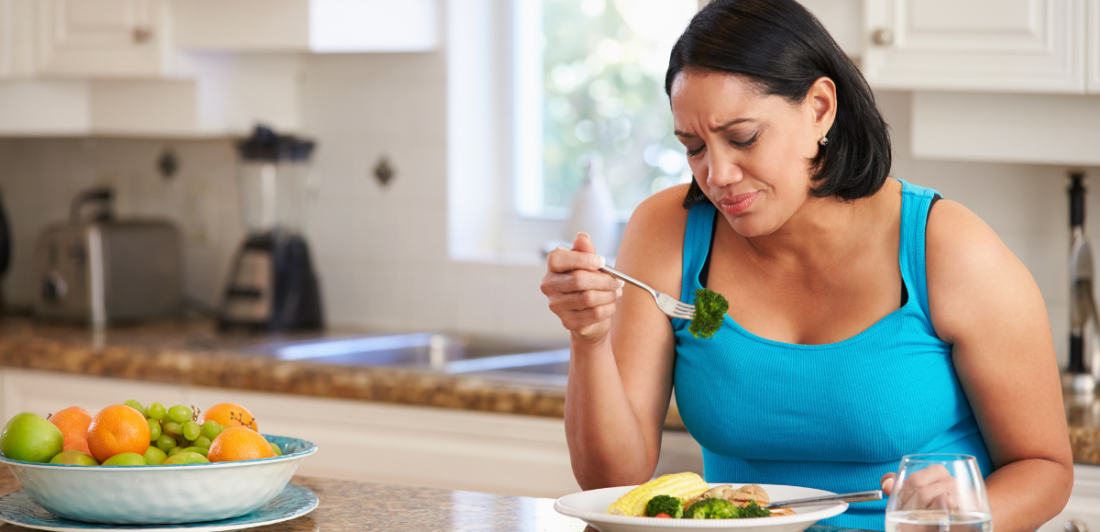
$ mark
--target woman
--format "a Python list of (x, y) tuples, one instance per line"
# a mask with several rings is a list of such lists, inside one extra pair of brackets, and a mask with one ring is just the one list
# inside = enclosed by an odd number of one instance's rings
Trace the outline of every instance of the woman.
[[(666, 79), (676, 134), (684, 145), (694, 182), (657, 193), (638, 207), (625, 230), (616, 267), (690, 303), (697, 288), (706, 287), (726, 296), (729, 314), (712, 340), (691, 337), (685, 320), (666, 318), (647, 294), (598, 271), (600, 260), (586, 234), (577, 235), (573, 251), (552, 252), (541, 288), (571, 336), (572, 351), (565, 423), (574, 472), (583, 489), (642, 483), (654, 473), (673, 384), (682, 419), (703, 448), (707, 481), (788, 484), (845, 492), (882, 488), (889, 493), (899, 460), (906, 453), (939, 452), (975, 455), (983, 469), (997, 531), (1036, 529), (1063, 509), (1072, 485), (1072, 463), (1051, 336), (1043, 299), (1028, 271), (981, 220), (964, 207), (923, 188), (889, 178), (890, 140), (867, 83), (815, 18), (793, 0), (716, 0), (698, 13), (673, 49)], [(884, 502), (858, 504), (825, 524), (882, 530)], [(921, 505), (945, 495), (931, 472), (919, 481)]]

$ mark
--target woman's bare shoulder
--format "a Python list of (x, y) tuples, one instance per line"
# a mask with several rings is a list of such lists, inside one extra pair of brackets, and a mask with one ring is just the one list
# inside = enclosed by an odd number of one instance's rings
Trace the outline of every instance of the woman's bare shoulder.
[(1045, 314), (1041, 296), (1030, 272), (984, 221), (966, 207), (956, 202), (944, 199), (937, 202), (929, 214), (926, 232), (926, 266), (929, 303), (934, 326), (943, 340), (953, 341), (981, 328), (973, 325), (990, 323), (991, 318), (1001, 317), (1010, 318), (1000, 322), (1010, 326), (1015, 320), (1004, 314), (1039, 318), (1038, 314)]
[(689, 210), (683, 207), (683, 201), (686, 195), (688, 184), (671, 187), (653, 194), (639, 205), (631, 216), (628, 226), (628, 231), (634, 228), (655, 236), (662, 235), (682, 235), (685, 228)]
[(633, 213), (623, 235), (616, 265), (646, 279), (656, 289), (662, 291), (674, 290), (678, 294), (682, 259), (683, 238), (689, 211), (682, 206), (688, 188), (687, 184), (671, 187), (654, 194), (641, 203)]

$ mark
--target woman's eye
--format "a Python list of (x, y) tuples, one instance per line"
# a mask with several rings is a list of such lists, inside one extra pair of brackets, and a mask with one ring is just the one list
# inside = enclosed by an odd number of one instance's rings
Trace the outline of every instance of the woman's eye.
[(759, 133), (755, 133), (752, 137), (745, 141), (739, 141), (731, 139), (730, 143), (740, 148), (747, 148), (752, 146), (756, 141), (759, 136)]
[(699, 154), (705, 147), (705, 145), (701, 145), (701, 146), (695, 149), (688, 148), (686, 151), (686, 154), (688, 157), (692, 157)]

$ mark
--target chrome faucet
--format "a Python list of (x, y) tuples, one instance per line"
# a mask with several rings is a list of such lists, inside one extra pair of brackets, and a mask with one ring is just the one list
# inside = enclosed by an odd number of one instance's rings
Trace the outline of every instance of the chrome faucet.
[(1063, 391), (1080, 393), (1091, 392), (1096, 388), (1097, 380), (1093, 373), (1094, 368), (1099, 370), (1096, 350), (1085, 334), (1088, 324), (1092, 324), (1092, 336), (1100, 334), (1100, 315), (1097, 311), (1093, 288), (1094, 267), (1090, 245), (1084, 231), (1085, 200), (1084, 175), (1078, 171), (1070, 173), (1071, 185), (1068, 191), (1070, 198), (1070, 220), (1072, 239), (1069, 264), (1070, 270), (1071, 299), (1070, 304), (1070, 353), (1068, 367), (1062, 375)]

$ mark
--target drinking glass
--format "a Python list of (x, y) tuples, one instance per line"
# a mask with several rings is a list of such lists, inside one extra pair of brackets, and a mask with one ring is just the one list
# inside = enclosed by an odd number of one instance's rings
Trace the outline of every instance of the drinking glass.
[(903, 457), (886, 507), (885, 532), (993, 532), (992, 518), (987, 494), (982, 475), (975, 458), (968, 455), (944, 454), (914, 454)]

